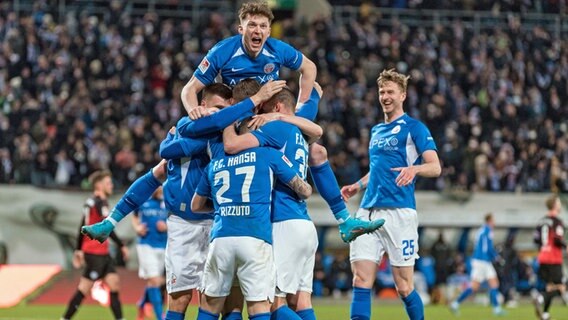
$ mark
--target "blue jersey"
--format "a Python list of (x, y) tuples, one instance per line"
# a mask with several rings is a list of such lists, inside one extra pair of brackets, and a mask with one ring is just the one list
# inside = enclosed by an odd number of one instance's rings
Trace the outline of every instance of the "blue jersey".
[(144, 203), (141, 206), (134, 214), (139, 217), (140, 223), (146, 224), (147, 230), (146, 236), (138, 237), (138, 243), (148, 245), (154, 248), (164, 248), (165, 250), (167, 239), (167, 233), (158, 231), (156, 224), (160, 221), (166, 222), (169, 211), (166, 209), (163, 201), (154, 198), (150, 198)]
[(223, 83), (232, 86), (244, 79), (249, 78), (253, 78), (261, 84), (278, 79), (281, 66), (287, 67), (293, 70), (299, 69), (302, 63), (303, 56), (301, 52), (297, 50), (288, 44), (279, 40), (269, 37), (265, 43), (259, 55), (255, 58), (250, 57), (247, 53), (242, 43), (242, 35), (236, 35), (219, 42), (209, 51), (196, 70), (194, 76), (205, 85), (212, 84), (219, 73)]
[(472, 258), (477, 260), (481, 260), (491, 262), (494, 260), (497, 254), (494, 248), (493, 239), (493, 232), (489, 225), (485, 224), (478, 231), (476, 238), (476, 242)]
[(364, 208), (406, 208), (417, 209), (414, 194), (414, 180), (409, 186), (398, 187), (395, 181), (399, 173), (391, 168), (404, 167), (420, 164), (422, 160), (421, 155), (428, 150), (436, 150), (436, 145), (429, 131), (424, 124), (417, 120), (405, 114), (390, 123), (382, 123), (372, 127), (369, 149), (370, 167), (368, 184), (360, 206)]
[[(167, 138), (160, 144), (160, 156), (167, 160), (167, 180), (163, 186), (164, 197), (167, 209), (174, 214), (186, 220), (195, 220), (212, 219), (212, 215), (202, 214), (196, 214), (192, 212), (190, 203), (191, 199), (207, 165), (209, 163), (211, 154), (218, 154), (223, 148), (220, 144), (220, 135), (210, 139), (204, 138), (198, 139), (184, 138), (180, 136), (177, 130), (175, 135), (168, 133)], [(178, 122), (178, 124), (189, 121), (185, 118)]]
[[(306, 178), (308, 163), (308, 145), (301, 132), (296, 126), (280, 121), (271, 121), (252, 133), (258, 140), (261, 147), (267, 146), (279, 150), (291, 161), (293, 168), (302, 179)], [(300, 199), (295, 192), (288, 187), (284, 182), (277, 181), (274, 188), (272, 207), (272, 221), (276, 222), (294, 219), (301, 219), (310, 220), (307, 210), (307, 206), (304, 200)]]
[(270, 148), (251, 148), (234, 155), (225, 155), (211, 161), (196, 191), (200, 195), (206, 197), (212, 197), (215, 210), (215, 216), (210, 238), (212, 240), (221, 237), (247, 236), (254, 237), (272, 244), (272, 231), (270, 217), (273, 180), (273, 174), (281, 181), (290, 182), (296, 174), (290, 162), (282, 153)]

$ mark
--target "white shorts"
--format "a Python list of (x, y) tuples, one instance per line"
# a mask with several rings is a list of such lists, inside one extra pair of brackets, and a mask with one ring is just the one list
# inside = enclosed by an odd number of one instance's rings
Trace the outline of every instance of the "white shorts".
[(295, 294), (300, 291), (312, 293), (312, 289), (313, 273), (315, 261), (315, 255), (318, 244), (318, 239), (316, 230), (312, 221), (296, 219), (273, 223), (273, 240), (274, 260), (276, 267), (276, 295), (280, 297), (284, 297), (288, 294)]
[(172, 293), (199, 288), (201, 284), (204, 268), (209, 246), (209, 239), (212, 222), (212, 220), (200, 220), (192, 221), (183, 219), (175, 215), (169, 215), (167, 222), (168, 231), (167, 234), (167, 244), (165, 257), (166, 273), (166, 285), (168, 293)]
[(272, 301), (274, 296), (275, 284), (275, 271), (273, 257), (273, 250), (271, 245), (262, 240), (251, 237), (240, 236), (238, 237), (226, 237), (216, 238), (211, 242), (204, 273), (203, 279), (202, 292), (208, 296), (213, 297), (225, 297), (229, 295), (236, 274), (238, 278), (244, 297), (246, 301)]
[(488, 279), (497, 278), (497, 275), (494, 267), (492, 263), (487, 261), (472, 259), (471, 262), (471, 280), (481, 283)]
[(139, 277), (143, 279), (148, 279), (158, 277), (162, 277), (164, 272), (165, 262), (165, 249), (161, 248), (155, 248), (150, 246), (146, 244), (137, 244), (136, 247), (138, 256), (139, 266)]
[(385, 251), (388, 255), (391, 266), (414, 266), (415, 260), (419, 258), (418, 251), (418, 222), (417, 213), (414, 209), (406, 208), (372, 209), (370, 210), (361, 208), (356, 212), (356, 217), (364, 220), (385, 219), (385, 224), (379, 229), (372, 233), (361, 235), (350, 244), (350, 258), (351, 262), (359, 260), (370, 260), (379, 264)]

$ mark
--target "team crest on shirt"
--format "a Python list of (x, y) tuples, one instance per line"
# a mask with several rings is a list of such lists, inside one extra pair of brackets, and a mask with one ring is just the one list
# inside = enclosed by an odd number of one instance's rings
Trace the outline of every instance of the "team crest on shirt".
[(201, 72), (204, 73), (207, 71), (210, 65), (210, 64), (206, 57), (205, 57), (200, 64), (199, 67), (198, 67)]
[(391, 132), (392, 134), (396, 134), (400, 132), (401, 131), (401, 127), (402, 126), (398, 125), (394, 127)]
[(290, 167), (293, 167), (293, 165), (288, 158), (284, 155), (282, 155), (282, 158), (286, 164)]
[(273, 72), (275, 68), (275, 64), (273, 63), (269, 63), (264, 66), (264, 71), (267, 75), (268, 74)]

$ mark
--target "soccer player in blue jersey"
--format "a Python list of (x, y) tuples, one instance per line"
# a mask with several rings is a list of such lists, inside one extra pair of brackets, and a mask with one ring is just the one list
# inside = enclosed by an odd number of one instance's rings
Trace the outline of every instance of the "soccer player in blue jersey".
[(162, 303), (161, 286), (166, 282), (163, 276), (165, 265), (165, 251), (167, 239), (167, 225), (166, 223), (168, 212), (164, 206), (162, 189), (160, 186), (153, 194), (151, 198), (144, 203), (134, 214), (132, 220), (132, 224), (138, 236), (137, 250), (139, 265), (139, 277), (146, 280), (146, 287), (142, 298), (138, 305), (139, 310), (138, 319), (144, 319), (144, 306), (146, 302), (150, 302), (152, 306), (157, 319), (162, 319)]
[(203, 59), (192, 77), (182, 90), (181, 97), (184, 106), (188, 112), (197, 106), (197, 94), (206, 86), (214, 82), (216, 77), (220, 74), (223, 83), (233, 86), (243, 79), (253, 78), (261, 84), (278, 79), (280, 68), (283, 66), (301, 72), (300, 84), (301, 94), (298, 101), (303, 102), (308, 101), (317, 73), (316, 65), (306, 57), (302, 53), (286, 43), (270, 37), (270, 26), (274, 16), (266, 2), (245, 2), (239, 10), (239, 17), (240, 23), (238, 27), (239, 34), (223, 40), (214, 46)]
[(376, 270), (385, 252), (388, 254), (397, 291), (403, 302), (410, 320), (424, 319), (424, 308), (421, 298), (414, 289), (413, 277), (415, 260), (419, 258), (418, 253), (418, 222), (414, 192), (414, 184), (417, 176), (428, 177), (436, 177), (440, 175), (441, 169), (434, 141), (429, 131), (423, 123), (407, 115), (403, 110), (403, 105), (406, 95), (408, 77), (393, 70), (383, 70), (377, 80), (379, 100), (386, 120), (372, 128), (369, 149), (370, 171), (354, 184), (343, 187), (341, 191), (344, 199), (348, 199), (366, 187), (357, 216), (363, 219), (371, 219), (382, 218), (386, 220), (384, 226), (376, 232), (360, 236), (350, 244), (350, 257), (353, 273), (353, 292), (351, 308), (351, 319), (366, 320), (371, 319), (371, 291), (376, 275)]
[(211, 245), (206, 264), (202, 290), (205, 296), (201, 303), (197, 320), (218, 319), (225, 298), (229, 293), (236, 275), (247, 303), (249, 319), (265, 320), (270, 319), (270, 305), (274, 292), (275, 285), (274, 280), (275, 272), (273, 262), (271, 215), (271, 202), (273, 182), (273, 175), (295, 192), (295, 196), (305, 200), (311, 193), (311, 187), (298, 175), (291, 162), (281, 153), (271, 148), (251, 148), (234, 155), (224, 155), (211, 161), (192, 201), (192, 210), (197, 211), (207, 211), (207, 199), (213, 198), (215, 218), (211, 234)]
[(495, 315), (503, 315), (504, 313), (500, 305), (498, 298), (499, 281), (494, 267), (492, 263), (499, 257), (494, 247), (493, 238), (494, 219), (492, 214), (489, 213), (484, 217), (485, 223), (478, 231), (475, 246), (472, 257), (471, 268), (471, 286), (462, 292), (457, 299), (450, 304), (450, 310), (456, 314), (459, 312), (459, 305), (472, 294), (476, 292), (484, 281), (488, 281), (490, 289), (489, 291), (490, 301)]

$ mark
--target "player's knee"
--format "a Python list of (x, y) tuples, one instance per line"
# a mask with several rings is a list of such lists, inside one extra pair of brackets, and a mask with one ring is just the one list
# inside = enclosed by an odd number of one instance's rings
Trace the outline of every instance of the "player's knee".
[(404, 298), (408, 296), (413, 290), (413, 288), (411, 286), (407, 285), (402, 285), (397, 288), (397, 292), (401, 298)]
[(363, 288), (372, 288), (373, 284), (373, 277), (364, 273), (365, 272), (359, 272), (355, 271), (353, 275), (353, 285), (354, 287)]
[(328, 160), (327, 152), (326, 148), (319, 144), (315, 143), (311, 145), (310, 146), (309, 151), (310, 155), (309, 160), (309, 166), (316, 166), (320, 165), (324, 163)]

